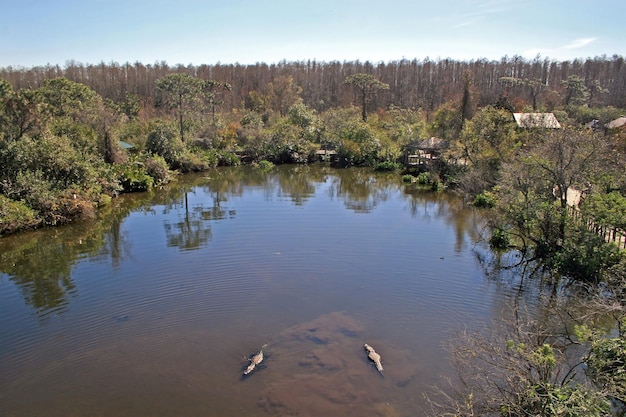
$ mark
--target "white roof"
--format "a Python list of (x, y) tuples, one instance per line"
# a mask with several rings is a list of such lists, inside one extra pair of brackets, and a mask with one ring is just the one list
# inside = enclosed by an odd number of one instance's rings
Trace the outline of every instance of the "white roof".
[(519, 127), (526, 128), (561, 128), (560, 124), (556, 118), (553, 113), (513, 113), (514, 118)]

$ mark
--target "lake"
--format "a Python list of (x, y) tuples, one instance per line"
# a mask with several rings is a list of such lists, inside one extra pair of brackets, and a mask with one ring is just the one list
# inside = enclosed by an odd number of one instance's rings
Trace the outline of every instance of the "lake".
[[(0, 414), (4, 416), (366, 416), (418, 416), (427, 408), (422, 394), (452, 372), (443, 343), (465, 328), (476, 328), (501, 315), (511, 289), (487, 277), (476, 251), (485, 251), (479, 235), (485, 224), (480, 213), (450, 193), (433, 193), (402, 183), (400, 176), (357, 169), (338, 170), (322, 165), (277, 167), (268, 172), (250, 167), (216, 169), (208, 173), (180, 177), (176, 183), (148, 193), (121, 196), (99, 214), (99, 218), (59, 228), (29, 232), (0, 239)], [(242, 375), (250, 356), (262, 349), (266, 358), (249, 376)], [(378, 372), (363, 348), (366, 342), (382, 355), (383, 373)]]

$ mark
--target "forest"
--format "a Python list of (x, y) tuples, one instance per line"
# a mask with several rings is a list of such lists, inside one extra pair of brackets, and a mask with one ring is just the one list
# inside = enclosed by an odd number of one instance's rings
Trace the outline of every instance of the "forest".
[[(552, 279), (556, 287), (566, 281), (603, 294), (576, 328), (558, 335), (534, 328), (503, 342), (506, 347), (494, 353), (495, 342), (472, 338), (454, 352), (465, 370), (484, 358), (486, 366), (514, 376), (504, 385), (493, 386), (483, 380), (468, 381), (457, 397), (446, 396), (444, 403), (431, 400), (440, 415), (607, 415), (610, 405), (626, 404), (626, 256), (626, 117), (626, 65), (622, 56), (600, 57), (562, 62), (538, 58), (530, 60), (515, 56), (496, 61), (404, 60), (389, 62), (297, 62), (171, 66), (166, 63), (86, 64), (69, 61), (62, 67), (0, 68), (0, 235), (92, 217), (120, 193), (143, 191), (175, 179), (180, 173), (210, 170), (221, 165), (255, 164), (261, 169), (271, 169), (272, 164), (328, 162), (344, 167), (364, 166), (397, 172), (409, 186), (457, 192), (470, 203), (485, 210), (490, 224), (489, 243), (496, 253), (516, 252), (531, 275)], [(563, 373), (564, 341), (585, 345), (586, 385)], [(553, 114), (559, 125), (522, 125), (513, 114)], [(418, 156), (419, 164), (408, 166), (408, 155)], [(423, 147), (427, 141), (440, 143), (437, 149)]]

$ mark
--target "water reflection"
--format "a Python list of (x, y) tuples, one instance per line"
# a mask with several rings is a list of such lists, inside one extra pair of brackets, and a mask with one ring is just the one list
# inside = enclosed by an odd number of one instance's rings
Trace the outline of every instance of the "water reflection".
[(309, 166), (299, 166), (289, 171), (281, 170), (281, 175), (278, 175), (278, 190), (279, 196), (286, 195), (295, 206), (302, 206), (311, 197), (315, 194), (316, 188), (316, 183), (324, 182), (324, 175), (319, 169), (313, 169)]
[(482, 240), (483, 231), (487, 228), (485, 219), (477, 210), (469, 210), (466, 202), (462, 199), (450, 192), (434, 192), (423, 190), (413, 186), (406, 186), (404, 190), (404, 195), (409, 207), (409, 209), (413, 217), (418, 217), (424, 220), (441, 219), (447, 224), (453, 227), (456, 236), (454, 252), (460, 252), (465, 249), (469, 238), (469, 242), (473, 244)]
[(357, 213), (368, 213), (375, 209), (377, 205), (387, 200), (392, 189), (398, 189), (398, 177), (387, 173), (373, 176), (369, 170), (355, 169), (341, 170), (340, 173), (332, 178), (332, 185), (329, 190), (329, 196), (343, 199), (345, 207)]
[(11, 281), (19, 288), (26, 304), (30, 306), (40, 315), (44, 316), (49, 313), (63, 311), (67, 306), (69, 298), (77, 290), (71, 274), (73, 265), (81, 258), (87, 256), (98, 255), (105, 239), (102, 229), (98, 228), (95, 223), (90, 222), (70, 228), (61, 228), (53, 230), (40, 230), (0, 239), (0, 272), (7, 275)]
[(405, 200), (412, 215), (427, 221), (433, 218), (442, 219), (454, 228), (456, 236), (455, 252), (463, 250), (468, 241), (474, 242), (479, 240), (482, 217), (467, 208), (464, 202), (450, 194), (425, 192), (407, 188), (397, 174), (375, 173), (365, 169), (351, 169), (337, 170), (322, 165), (318, 166), (279, 166), (268, 172), (248, 167), (219, 169), (207, 174), (185, 176), (175, 183), (149, 193), (123, 196), (101, 211), (97, 220), (50, 230), (43, 230), (0, 239), (0, 270), (21, 290), (25, 302), (41, 315), (54, 311), (64, 311), (76, 289), (71, 270), (78, 260), (87, 257), (96, 262), (110, 262), (114, 268), (133, 256), (133, 242), (124, 229), (125, 219), (134, 211), (150, 216), (162, 216), (166, 245), (183, 251), (197, 250), (209, 244), (212, 238), (212, 224), (217, 221), (237, 218), (238, 209), (236, 199), (253, 190), (261, 188), (267, 199), (286, 199), (296, 206), (305, 206), (316, 193), (322, 190), (333, 200), (342, 201), (345, 208), (356, 213), (369, 214), (392, 195), (401, 194)]
[(295, 206), (303, 206), (322, 188), (331, 199), (342, 200), (346, 209), (359, 213), (369, 213), (400, 190), (413, 216), (426, 220), (438, 218), (453, 226), (456, 234), (455, 252), (461, 251), (467, 242), (466, 235), (474, 242), (479, 238), (481, 218), (468, 209), (462, 201), (448, 194), (416, 191), (404, 187), (397, 175), (374, 174), (369, 170), (357, 169), (335, 170), (325, 166), (280, 166), (269, 172), (248, 168), (221, 169), (208, 174), (188, 176), (173, 184), (153, 192), (122, 197), (102, 212), (98, 221), (4, 238), (0, 240), (0, 269), (22, 292), (25, 303), (42, 315), (65, 309), (76, 289), (72, 276), (72, 268), (79, 259), (90, 256), (99, 261), (110, 261), (115, 268), (124, 260), (132, 257), (133, 247), (132, 240), (123, 229), (124, 220), (135, 211), (149, 216), (162, 215), (166, 245), (181, 250), (197, 250), (210, 243), (212, 236), (212, 224), (216, 221), (237, 218), (237, 204), (230, 201), (260, 187), (268, 199), (286, 198)]

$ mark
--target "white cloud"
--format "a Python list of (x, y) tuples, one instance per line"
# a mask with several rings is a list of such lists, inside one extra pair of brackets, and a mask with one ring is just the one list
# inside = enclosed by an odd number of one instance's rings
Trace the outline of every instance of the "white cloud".
[(534, 48), (526, 50), (521, 55), (527, 58), (534, 58), (539, 55), (546, 55), (548, 54), (552, 51), (548, 49), (537, 48)]
[(568, 44), (562, 47), (562, 49), (576, 49), (584, 47), (596, 41), (596, 38), (580, 38), (582, 39), (577, 39), (572, 41)]

